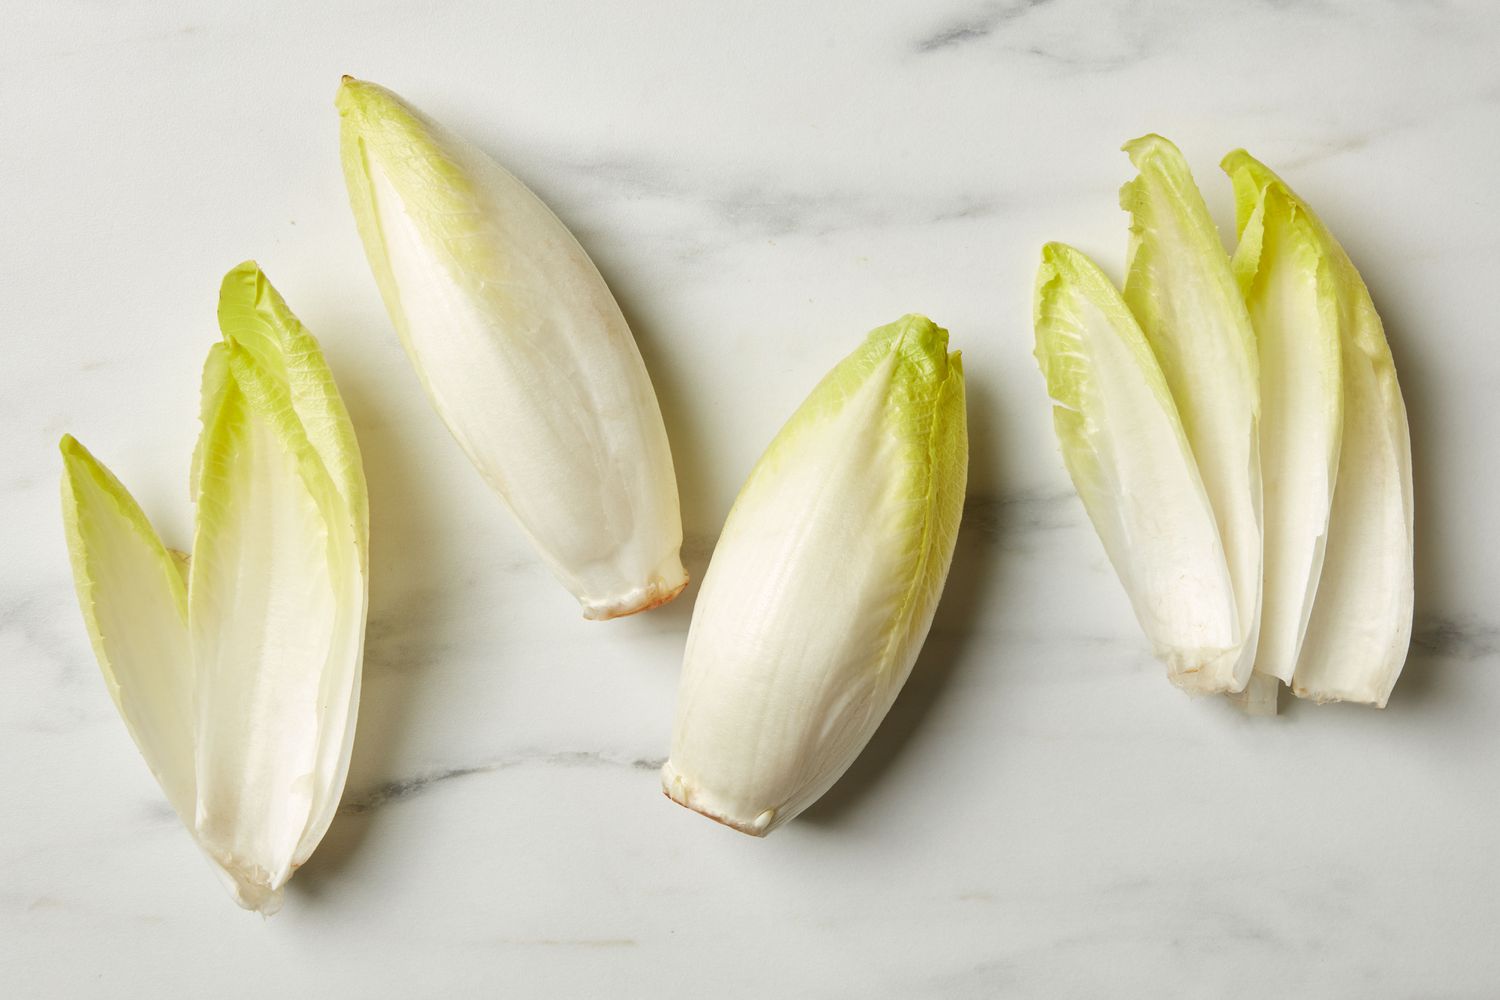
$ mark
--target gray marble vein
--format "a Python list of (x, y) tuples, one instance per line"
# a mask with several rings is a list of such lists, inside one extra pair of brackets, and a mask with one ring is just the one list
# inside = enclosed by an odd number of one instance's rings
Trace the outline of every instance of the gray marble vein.
[(1019, 2), (987, 4), (976, 12), (952, 21), (934, 30), (916, 43), (914, 49), (917, 53), (924, 54), (965, 45), (991, 36), (1008, 24), (1025, 16), (1029, 11), (1047, 4), (1052, 0), (1019, 0)]
[(445, 768), (387, 782), (373, 789), (360, 793), (346, 794), (339, 811), (348, 814), (358, 814), (429, 791), (435, 785), (453, 780), (517, 767), (534, 766), (553, 768), (596, 767), (624, 767), (654, 772), (659, 771), (666, 759), (637, 758), (626, 760), (617, 759), (595, 751), (565, 751), (559, 752), (518, 754), (479, 764)]
[(1441, 658), (1470, 662), (1492, 659), (1500, 653), (1500, 628), (1491, 623), (1480, 620), (1472, 616), (1455, 617), (1439, 616), (1429, 616), (1416, 622), (1411, 644), (1417, 649)]
[[(785, 176), (758, 176), (736, 167), (724, 172), (686, 174), (661, 158), (631, 159), (620, 157), (609, 159), (581, 159), (562, 164), (584, 189), (596, 189), (611, 200), (649, 199), (687, 214), (678, 225), (709, 247), (730, 248), (747, 239), (772, 240), (796, 236), (814, 238), (921, 226), (984, 221), (1002, 211), (1006, 203), (993, 192), (916, 192), (894, 201), (881, 192), (862, 188), (858, 168), (851, 170), (850, 183), (820, 187), (801, 186)], [(586, 224), (580, 231), (592, 232)]]

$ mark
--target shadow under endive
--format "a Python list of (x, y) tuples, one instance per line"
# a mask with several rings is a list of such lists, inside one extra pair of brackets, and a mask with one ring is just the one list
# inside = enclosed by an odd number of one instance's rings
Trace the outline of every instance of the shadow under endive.
[[(416, 715), (448, 640), (450, 578), (424, 555), (426, 528), (437, 521), (413, 471), (421, 467), (421, 457), (379, 413), (382, 387), (340, 377), (340, 387), (359, 439), (371, 496), (372, 575), (365, 652), (365, 680), (350, 771), (338, 816), (320, 846), (291, 885), (301, 894), (314, 897), (355, 857), (363, 841), (380, 821), (377, 805), (390, 799), (392, 789), (405, 785), (395, 766), (405, 729)], [(691, 413), (692, 399), (665, 346), (650, 332), (659, 325), (629, 285), (614, 279), (600, 266), (634, 334), (658, 398), (673, 455), (685, 533), (682, 557), (691, 578), (689, 588), (673, 602), (648, 614), (653, 627), (686, 633), (696, 590), (709, 558), (719, 525), (703, 507), (710, 485), (703, 474), (708, 448)], [(667, 665), (679, 670), (680, 658)]]
[[(1386, 710), (1391, 712), (1426, 711), (1439, 702), (1462, 698), (1463, 680), (1457, 672), (1474, 661), (1490, 659), (1500, 653), (1500, 625), (1452, 613), (1444, 589), (1476, 577), (1474, 558), (1489, 558), (1464, 545), (1462, 531), (1444, 531), (1444, 473), (1445, 435), (1463, 416), (1454, 409), (1463, 401), (1454, 395), (1437, 358), (1410, 348), (1422, 342), (1407, 332), (1422, 330), (1421, 314), (1411, 308), (1421, 304), (1396, 298), (1376, 301), (1392, 352), (1407, 414), (1411, 444), (1414, 505), (1414, 618), (1407, 658)], [(1367, 264), (1362, 268), (1373, 289), (1396, 288), (1403, 284), (1380, 272), (1379, 257), (1351, 246), (1350, 253)], [(1282, 689), (1281, 712), (1293, 714), (1324, 708), (1300, 701)]]
[[(678, 629), (685, 634), (690, 620), (693, 602), (721, 526), (721, 518), (708, 508), (712, 485), (705, 471), (709, 466), (710, 447), (702, 432), (703, 421), (694, 418), (694, 404), (684, 376), (673, 362), (670, 346), (654, 332), (666, 326), (646, 304), (647, 297), (637, 294), (635, 287), (612, 273), (607, 260), (594, 259), (609, 286), (633, 334), (653, 386), (668, 437), (678, 490), (684, 536), (681, 556), (689, 577), (689, 586), (669, 604), (648, 613), (653, 627)], [(672, 663), (671, 670), (676, 671), (681, 663)]]
[[(358, 439), (370, 497), (370, 582), (361, 697), (349, 773), (338, 814), (318, 848), (290, 884), (292, 893), (314, 897), (351, 862), (380, 815), (362, 804), (393, 782), (403, 735), (431, 689), (431, 671), (449, 645), (451, 576), (426, 555), (428, 530), (440, 520), (431, 509), (425, 478), (414, 471), (422, 468), (422, 454), (401, 436), (399, 425), (382, 412), (381, 399), (390, 395), (390, 387), (339, 372), (338, 382)], [(413, 393), (420, 391), (414, 376), (403, 389)]]
[[(1397, 375), (1407, 413), (1411, 442), (1415, 526), (1414, 615), (1412, 639), (1405, 665), (1389, 701), (1391, 709), (1415, 708), (1440, 696), (1452, 672), (1456, 650), (1470, 646), (1462, 634), (1481, 627), (1479, 623), (1458, 621), (1442, 608), (1444, 581), (1453, 577), (1470, 578), (1461, 564), (1465, 553), (1448, 551), (1438, 521), (1442, 514), (1440, 463), (1445, 416), (1444, 408), (1452, 405), (1450, 392), (1434, 381), (1436, 374), (1421, 354), (1404, 349), (1414, 342), (1405, 334), (1421, 326), (1407, 317), (1401, 300), (1377, 302), (1396, 364)], [(1393, 287), (1389, 281), (1374, 287)]]

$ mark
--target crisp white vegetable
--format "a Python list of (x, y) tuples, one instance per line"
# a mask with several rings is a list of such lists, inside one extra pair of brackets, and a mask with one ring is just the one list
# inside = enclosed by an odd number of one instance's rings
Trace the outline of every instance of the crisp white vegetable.
[(80, 606), (108, 690), (139, 749), (179, 817), (191, 828), (196, 808), (193, 739), (193, 670), (187, 630), (187, 591), (184, 564), (165, 547), (137, 504), (116, 478), (71, 436), (64, 436), (60, 446), (64, 462), (63, 513)]
[(1229, 691), (1241, 647), (1235, 595), (1213, 513), (1167, 383), (1140, 328), (1112, 283), (1086, 256), (1063, 244), (1045, 246), (1035, 296), (1036, 355), (1053, 401), (1054, 425), (1069, 473), (1156, 655), (1166, 663), (1172, 682), (1192, 690)]
[(347, 78), (338, 92), (344, 172), (361, 236), (389, 314), (435, 408), (475, 466), (513, 513), (554, 574), (581, 603), (586, 618), (605, 619), (647, 610), (674, 598), (688, 580), (679, 557), (682, 533), (678, 497), (668, 441), (652, 385), (625, 319), (598, 271), (570, 232), (530, 190), (492, 160), (379, 86)]
[[(1342, 396), (1341, 444), (1321, 573), (1292, 680), (1293, 692), (1320, 701), (1345, 700), (1384, 706), (1404, 664), (1410, 638), (1413, 603), (1413, 499), (1409, 430), (1392, 357), (1368, 290), (1343, 249), (1317, 217), (1275, 174), (1241, 150), (1230, 154), (1223, 163), (1235, 186), (1242, 228), (1249, 228), (1257, 204), (1282, 205), (1300, 224), (1299, 234), (1320, 258), (1319, 324), (1303, 323), (1302, 335), (1315, 338), (1334, 315), (1339, 335)], [(1308, 417), (1308, 434), (1317, 436), (1324, 414)]]
[(204, 369), (203, 433), (194, 458), (193, 493), (197, 502), (193, 552), (186, 575), (123, 486), (74, 439), (64, 437), (63, 513), (81, 606), (107, 685), (134, 739), (170, 801), (241, 905), (270, 914), (279, 907), (285, 882), (310, 855), (330, 825), (345, 783), (355, 726), (367, 600), (368, 513), (365, 483), (353, 429), (319, 349), (254, 263), (230, 271), (222, 286), (219, 315), (225, 342), (213, 346)]
[(1257, 337), (1261, 392), (1260, 455), (1263, 495), (1264, 570), (1261, 628), (1255, 671), (1290, 685), (1321, 572), (1341, 442), (1342, 412), (1339, 323), (1333, 266), (1321, 249), (1312, 223), (1278, 184), (1259, 188), (1243, 182), (1236, 184), (1239, 243), (1233, 262)]
[(1256, 347), (1250, 320), (1227, 255), (1186, 164), (1176, 147), (1159, 136), (1147, 135), (1124, 146), (1140, 173), (1121, 190), (1121, 206), (1131, 213), (1131, 247), (1123, 296), (1150, 344), (1175, 402), (1217, 524), (1236, 598), (1238, 659), (1232, 664), (1181, 677), (1180, 682), (1203, 691), (1240, 692), (1249, 680), (1255, 658), (1261, 605), (1261, 486), (1257, 427), (1259, 408)]
[(832, 370), (788, 422), (753, 469), (728, 518), (695, 606), (686, 649), (671, 756), (662, 770), (663, 789), (673, 800), (743, 832), (762, 836), (802, 812), (844, 773), (873, 734), (906, 681), (931, 623), (956, 541), (966, 481), (967, 437), (960, 355), (947, 353), (947, 332), (916, 315), (873, 331), (865, 344)]

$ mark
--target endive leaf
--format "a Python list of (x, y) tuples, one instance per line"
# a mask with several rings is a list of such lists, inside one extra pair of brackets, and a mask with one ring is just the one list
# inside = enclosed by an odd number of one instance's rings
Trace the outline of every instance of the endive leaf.
[(754, 468), (729, 514), (695, 606), (686, 649), (671, 756), (663, 770), (664, 790), (673, 800), (744, 832), (761, 836), (797, 815), (837, 781), (869, 740), (908, 677), (932, 620), (957, 537), (967, 473), (967, 438), (960, 356), (947, 353), (947, 333), (922, 316), (909, 316), (872, 332), (865, 344), (833, 369), (783, 428)]
[(492, 160), (379, 86), (347, 78), (338, 92), (344, 171), (361, 237), (389, 314), (435, 408), (476, 467), (513, 513), (555, 575), (580, 601), (586, 618), (604, 619), (646, 610), (672, 599), (687, 582), (680, 560), (681, 524), (671, 455), (654, 391), (626, 321), (601, 276), (571, 233), (531, 191)]
[(80, 605), (107, 688), (141, 753), (178, 815), (191, 825), (194, 813), (195, 786), (191, 715), (194, 671), (188, 643), (186, 588), (179, 567), (131, 495), (115, 477), (70, 435), (61, 441), (64, 470), (62, 483), (63, 517)]
[[(368, 528), (367, 486), (352, 424), (317, 342), (292, 312), (258, 266), (251, 260), (230, 271), (222, 281), (218, 313), (219, 323), (225, 339), (246, 350), (277, 385), (285, 387), (297, 419), (349, 511), (364, 560)], [(222, 356), (221, 345), (215, 345), (215, 355)]]
[[(332, 818), (346, 775), (357, 697), (365, 608), (363, 477), (338, 397), (317, 392), (328, 376), (319, 355), (288, 350), (306, 334), (279, 321), (276, 307), (255, 311), (253, 297), (262, 279), (241, 269), (227, 277), (221, 302), (230, 378), (204, 431), (195, 542), (189, 593), (189, 623), (197, 680), (195, 705), (198, 784), (197, 831), (201, 844), (235, 881), (242, 904), (269, 911), (279, 905), (281, 888), (320, 840)], [(346, 502), (323, 456), (334, 461), (356, 502)], [(326, 453), (314, 445), (307, 428), (315, 426)], [(304, 420), (318, 413), (327, 423)]]
[(1173, 682), (1196, 691), (1229, 691), (1240, 647), (1235, 596), (1212, 510), (1166, 382), (1142, 331), (1113, 284), (1084, 254), (1062, 244), (1046, 245), (1037, 279), (1035, 303), (1036, 356), (1053, 400), (1054, 425), (1069, 473), (1156, 655), (1165, 662)]
[(315, 340), (297, 322), (252, 262), (227, 275), (221, 293), (220, 319), (225, 339), (210, 351), (203, 374), (203, 430), (193, 461), (192, 491), (198, 503), (193, 554), (185, 586), (180, 563), (161, 544), (125, 490), (70, 438), (64, 439), (64, 511), (80, 598), (107, 681), (125, 720), (172, 802), (241, 905), (268, 913), (279, 907), (284, 883), (317, 845), (333, 816), (347, 773), (357, 703), (366, 606), (368, 527), (366, 488), (352, 428)]
[(1312, 210), (1269, 169), (1241, 149), (1225, 158), (1224, 167), (1233, 180), (1241, 207), (1273, 189), (1305, 223), (1310, 239), (1327, 265), (1339, 333), (1342, 381), (1341, 446), (1321, 575), (1292, 681), (1293, 693), (1320, 701), (1348, 700), (1384, 707), (1404, 663), (1410, 639), (1413, 599), (1413, 496), (1409, 434), (1406, 413), (1388, 343), (1367, 288), (1345, 252)]
[[(222, 397), (230, 384), (227, 344), (220, 342), (212, 345), (205, 360), (200, 381), (200, 425), (204, 430), (208, 427), (222, 402)], [(190, 470), (190, 499), (197, 502), (206, 435), (201, 432), (195, 445)]]
[(336, 526), (340, 548), (331, 558), (355, 561), (356, 575), (345, 575), (335, 630), (339, 642), (321, 675), (319, 694), (321, 705), (345, 706), (345, 710), (321, 713), (315, 795), (316, 809), (300, 841), (294, 863), (301, 864), (321, 840), (335, 814), (352, 754), (368, 599), (368, 551), (369, 519), (366, 481), (353, 426), (319, 346), (254, 262), (246, 262), (227, 274), (220, 289), (219, 322), (226, 341), (243, 348), (256, 362), (255, 370), (270, 376), (266, 386), (273, 412), (287, 418), (284, 435), (300, 444), (303, 433), (337, 494), (324, 498), (323, 512)]
[(1313, 224), (1281, 184), (1257, 185), (1238, 179), (1235, 184), (1240, 242), (1233, 261), (1257, 338), (1261, 389), (1260, 456), (1263, 485), (1264, 572), (1261, 629), (1255, 670), (1290, 685), (1321, 572), (1340, 449), (1342, 418), (1339, 321), (1334, 267), (1322, 250)]
[(1253, 667), (1260, 615), (1262, 542), (1260, 518), (1261, 486), (1258, 447), (1258, 386), (1256, 349), (1250, 320), (1227, 255), (1186, 164), (1176, 147), (1160, 136), (1148, 135), (1124, 145), (1140, 174), (1121, 189), (1121, 206), (1131, 214), (1131, 243), (1124, 297), (1152, 348), (1173, 397), (1216, 520), (1236, 598), (1238, 659), (1228, 677), (1218, 670), (1198, 674), (1204, 690), (1238, 692), (1245, 687)]

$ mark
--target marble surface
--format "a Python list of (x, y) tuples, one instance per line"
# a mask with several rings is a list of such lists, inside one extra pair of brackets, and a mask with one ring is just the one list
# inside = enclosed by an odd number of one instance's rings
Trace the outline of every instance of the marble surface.
[[(1500, 9), (1488, 2), (996, 3), (517, 4), (17, 2), (0, 37), (0, 413), (0, 498), (6, 535), (0, 577), (0, 993), (9, 997), (757, 996), (1490, 997), (1500, 992), (1500, 782), (1496, 428)], [(431, 414), (381, 309), (344, 200), (331, 97), (344, 71), (384, 83), (464, 132), (534, 186), (575, 229), (617, 291), (657, 384), (679, 467), (691, 570), (700, 572), (748, 464), (815, 381), (870, 328), (915, 309), (949, 327), (969, 370), (973, 455), (967, 520), (939, 618), (909, 687), (856, 767), (819, 806), (761, 843), (672, 807), (657, 791), (692, 592), (662, 611), (608, 625), (583, 622)], [(1418, 617), (1410, 662), (1387, 711), (1294, 704), (1272, 721), (1178, 694), (1152, 660), (1061, 467), (1031, 349), (1029, 294), (1040, 242), (1065, 238), (1120, 272), (1126, 227), (1115, 194), (1129, 170), (1119, 142), (1152, 129), (1182, 145), (1226, 230), (1231, 210), (1218, 156), (1242, 144), (1280, 169), (1343, 238), (1385, 315), (1411, 414), (1418, 495)], [(253, 255), (326, 347), (365, 450), (374, 519), (372, 605), (359, 737), (342, 813), (269, 922), (234, 909), (174, 819), (109, 703), (76, 609), (57, 512), (58, 436), (75, 432), (129, 484), (172, 542), (185, 540), (197, 383), (222, 271)]]

